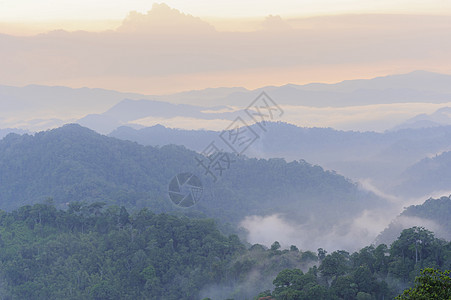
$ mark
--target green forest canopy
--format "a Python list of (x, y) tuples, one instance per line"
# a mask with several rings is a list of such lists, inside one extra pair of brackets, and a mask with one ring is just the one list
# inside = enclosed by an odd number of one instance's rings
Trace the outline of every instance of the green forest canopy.
[[(382, 295), (387, 299), (401, 293), (404, 288), (413, 285), (413, 281), (422, 268), (431, 267), (444, 270), (451, 267), (451, 243), (435, 238), (433, 233), (423, 228), (416, 227), (405, 230), (392, 245), (369, 246), (351, 254), (345, 251), (335, 251), (329, 254), (323, 249), (318, 249), (318, 253), (299, 250), (294, 244), (288, 249), (282, 249), (277, 241), (269, 249), (258, 244), (245, 246), (235, 235), (226, 236), (221, 233), (211, 219), (192, 219), (164, 214), (156, 214), (145, 208), (130, 215), (125, 207), (107, 206), (103, 203), (70, 202), (67, 210), (59, 210), (49, 201), (44, 204), (27, 205), (11, 212), (0, 211), (0, 273), (2, 281), (0, 291), (4, 299), (198, 299), (202, 296), (217, 299), (235, 298), (239, 299), (257, 297), (259, 291), (255, 290), (250, 297), (250, 289), (261, 288), (259, 297), (269, 296), (278, 299), (312, 299), (313, 294), (318, 299), (377, 299)], [(215, 292), (222, 287), (228, 287), (223, 297), (214, 297)], [(274, 282), (273, 292), (258, 283)]]

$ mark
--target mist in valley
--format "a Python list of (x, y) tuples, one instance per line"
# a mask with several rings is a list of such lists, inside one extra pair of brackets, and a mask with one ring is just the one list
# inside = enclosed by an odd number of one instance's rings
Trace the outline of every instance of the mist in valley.
[(422, 268), (451, 269), (451, 89), (449, 4), (439, 3), (440, 11), (424, 4), (381, 3), (378, 11), (368, 1), (353, 1), (339, 8), (330, 2), (304, 3), (302, 9), (293, 3), (261, 3), (258, 8), (246, 2), (227, 4), (235, 10), (233, 16), (220, 2), (136, 4), (117, 1), (106, 6), (81, 1), (75, 6), (44, 2), (38, 19), (30, 3), (19, 1), (16, 7), (0, 1), (0, 293), (4, 299), (205, 299), (295, 299), (391, 299), (413, 285)]

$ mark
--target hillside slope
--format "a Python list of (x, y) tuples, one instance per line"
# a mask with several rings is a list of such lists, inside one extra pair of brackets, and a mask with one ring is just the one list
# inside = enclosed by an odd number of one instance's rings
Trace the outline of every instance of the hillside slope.
[[(196, 158), (207, 159), (194, 152), (178, 146), (151, 147), (100, 135), (78, 125), (68, 125), (57, 129), (38, 133), (33, 136), (10, 134), (0, 142), (0, 208), (10, 210), (25, 204), (38, 203), (52, 197), (58, 207), (64, 208), (67, 202), (82, 201), (90, 202), (101, 201), (133, 208), (149, 207), (156, 212), (170, 212), (188, 215), (205, 215), (236, 226), (247, 216), (281, 214), (288, 220), (321, 231), (326, 231), (333, 227), (344, 226), (365, 209), (387, 204), (382, 200), (370, 193), (359, 190), (356, 185), (336, 173), (325, 171), (302, 160), (288, 163), (281, 159), (254, 159), (230, 154), (231, 164), (215, 182), (197, 163)], [(173, 176), (183, 172), (191, 172), (200, 178), (204, 189), (201, 201), (189, 208), (180, 208), (169, 201), (168, 186)]]
[(396, 189), (397, 192), (405, 191), (409, 191), (408, 195), (412, 196), (420, 194), (425, 194), (440, 191), (444, 194), (451, 191), (451, 151), (447, 151), (430, 158), (425, 158), (408, 168), (403, 174), (403, 180)]
[(422, 226), (434, 232), (437, 237), (447, 240), (451, 240), (451, 221), (450, 217), (451, 213), (451, 196), (445, 197), (446, 196), (436, 199), (430, 198), (420, 205), (413, 205), (408, 207), (394, 220), (390, 224), (379, 236), (377, 240), (381, 243), (389, 244), (398, 238), (399, 235), (403, 230), (413, 226)]
[[(279, 122), (266, 122), (266, 129), (252, 145), (245, 155), (259, 158), (282, 157), (288, 160), (304, 159), (311, 163), (320, 165), (325, 168), (334, 170), (354, 180), (363, 179), (370, 179), (382, 190), (387, 191), (401, 182), (399, 178), (404, 179), (402, 174), (406, 169), (432, 153), (438, 153), (451, 149), (451, 126), (447, 126), (432, 128), (406, 129), (381, 133), (371, 132), (342, 131), (329, 128), (302, 128), (291, 124)], [(203, 130), (187, 130), (167, 128), (159, 125), (137, 130), (129, 127), (120, 127), (109, 135), (121, 139), (135, 141), (144, 145), (160, 146), (169, 144), (182, 145), (188, 148), (199, 152), (203, 150), (204, 146), (220, 134), (220, 132)], [(399, 194), (410, 193), (411, 189), (398, 190)], [(258, 125), (252, 125), (255, 131), (259, 130)]]

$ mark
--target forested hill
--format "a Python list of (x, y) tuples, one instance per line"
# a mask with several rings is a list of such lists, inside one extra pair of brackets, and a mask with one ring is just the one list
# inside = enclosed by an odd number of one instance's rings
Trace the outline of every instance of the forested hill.
[[(371, 132), (341, 131), (330, 128), (302, 128), (291, 124), (280, 122), (268, 122), (264, 125), (266, 130), (248, 151), (247, 155), (260, 158), (281, 157), (291, 160), (301, 158), (311, 163), (315, 163), (327, 168), (336, 170), (341, 174), (351, 178), (370, 179), (380, 189), (392, 194), (392, 190), (405, 180), (409, 180), (405, 185), (397, 187), (396, 194), (417, 197), (449, 187), (451, 176), (449, 165), (450, 159), (443, 156), (441, 161), (435, 160), (426, 160), (414, 169), (402, 174), (405, 170), (431, 154), (439, 153), (450, 149), (451, 131), (451, 126), (428, 128), (406, 129), (394, 131), (387, 131), (383, 133)], [(120, 127), (111, 133), (110, 136), (126, 140), (135, 141), (141, 144), (154, 146), (171, 144), (182, 145), (192, 150), (201, 151), (206, 143), (210, 141), (221, 132), (202, 130), (188, 130), (167, 128), (159, 125), (137, 130), (129, 127)], [(440, 163), (443, 169), (438, 173), (436, 163)], [(258, 131), (258, 123), (250, 126)], [(420, 175), (426, 172), (425, 182)]]
[[(294, 220), (325, 230), (360, 213), (364, 208), (381, 205), (381, 201), (371, 194), (359, 191), (355, 184), (332, 172), (324, 171), (320, 166), (313, 166), (302, 160), (288, 163), (281, 159), (258, 160), (230, 154), (231, 160), (230, 168), (223, 171), (223, 175), (215, 183), (197, 164), (195, 157), (201, 158), (199, 154), (180, 146), (151, 147), (100, 135), (78, 125), (67, 125), (60, 128), (35, 134), (35, 136), (11, 134), (0, 141), (0, 208), (10, 210), (25, 204), (42, 202), (51, 197), (58, 208), (65, 208), (66, 203), (74, 201), (85, 201), (89, 203), (99, 201), (134, 208), (148, 207), (157, 212), (178, 212), (189, 215), (204, 215), (237, 225), (245, 216), (281, 213)], [(204, 185), (204, 194), (201, 201), (191, 208), (180, 209), (170, 201), (167, 193), (168, 185), (172, 178), (182, 172), (191, 172), (198, 175)]]
[(440, 238), (447, 240), (451, 240), (451, 196), (446, 197), (444, 196), (438, 199), (430, 198), (420, 205), (413, 205), (408, 207), (394, 220), (388, 226), (379, 236), (377, 240), (381, 243), (389, 244), (395, 240), (403, 230), (415, 226), (423, 226), (432, 231)]
[(1, 203), (0, 208), (9, 210), (27, 203), (41, 202), (50, 197), (58, 204), (81, 200), (90, 202), (95, 201), (103, 201), (131, 205), (145, 206), (150, 198), (154, 204), (166, 192), (168, 183), (172, 176), (176, 175), (178, 170), (183, 170), (187, 163), (193, 161), (193, 154), (180, 147), (165, 147), (161, 149), (141, 146), (135, 143), (121, 141), (100, 135), (89, 129), (73, 124), (56, 129), (37, 133), (33, 136), (12, 134), (5, 137), (0, 143), (0, 195)]
[(204, 286), (222, 281), (226, 272), (226, 268), (234, 257), (243, 251), (244, 247), (236, 236), (225, 236), (220, 233), (212, 220), (197, 220), (152, 213), (146, 208), (131, 216), (124, 207), (111, 206), (105, 209), (99, 202), (87, 206), (81, 203), (71, 203), (68, 210), (57, 210), (51, 203), (24, 206), (10, 213), (0, 211), (0, 274), (1, 278), (0, 293), (1, 299), (190, 299), (199, 299), (198, 294)]
[(155, 214), (146, 208), (131, 214), (124, 207), (106, 206), (100, 203), (86, 204), (72, 201), (66, 210), (57, 210), (50, 200), (43, 204), (27, 205), (10, 212), (0, 211), (0, 298), (5, 299), (179, 299), (255, 299), (259, 292), (261, 299), (303, 299), (307, 300), (352, 299), (391, 299), (413, 283), (421, 268), (432, 267), (449, 270), (451, 263), (451, 243), (435, 238), (432, 232), (420, 227), (409, 228), (403, 231), (392, 245), (367, 246), (352, 254), (343, 250), (327, 253), (326, 249), (321, 248), (314, 252), (301, 250), (295, 244), (284, 250), (276, 240), (269, 248), (256, 244), (246, 248), (235, 235), (226, 236), (220, 233), (212, 220), (204, 219), (181, 218), (165, 214)]
[(425, 158), (420, 161), (405, 171), (403, 175), (403, 181), (398, 188), (397, 191), (405, 190), (409, 190), (411, 196), (439, 191), (448, 192), (451, 190), (451, 184), (450, 180), (451, 176), (451, 151), (447, 151), (430, 158)]

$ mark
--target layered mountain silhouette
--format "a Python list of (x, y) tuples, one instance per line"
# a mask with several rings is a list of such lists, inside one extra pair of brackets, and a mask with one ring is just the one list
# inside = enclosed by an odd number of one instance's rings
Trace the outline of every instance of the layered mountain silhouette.
[(409, 119), (392, 129), (396, 130), (408, 128), (422, 128), (433, 127), (446, 126), (451, 125), (451, 107), (443, 107), (430, 114), (420, 114), (414, 117)]
[(413, 205), (405, 208), (403, 212), (392, 221), (389, 225), (377, 238), (378, 243), (384, 243), (389, 245), (398, 238), (402, 230), (415, 226), (422, 226), (434, 232), (437, 237), (447, 240), (451, 240), (451, 222), (449, 217), (451, 213), (451, 200), (450, 196), (444, 196), (437, 199), (430, 198), (420, 205)]
[[(406, 174), (411, 172), (406, 170), (432, 153), (438, 153), (451, 148), (451, 126), (447, 126), (432, 128), (406, 129), (381, 133), (369, 132), (340, 131), (329, 128), (304, 128), (285, 123), (274, 123), (266, 122), (267, 131), (260, 135), (245, 155), (259, 158), (282, 157), (288, 160), (296, 160), (302, 158), (308, 161), (336, 171), (354, 179), (370, 179), (385, 191), (396, 191), (397, 194), (413, 196), (413, 190), (407, 187), (403, 188), (408, 177)], [(150, 127), (138, 129), (127, 127), (121, 127), (111, 133), (111, 136), (126, 140), (134, 141), (144, 145), (160, 146), (169, 144), (182, 145), (190, 149), (201, 152), (205, 146), (219, 135), (221, 131), (189, 130), (173, 129), (158, 125)], [(429, 193), (433, 192), (438, 183), (430, 185), (419, 180), (414, 184), (417, 192)], [(442, 180), (441, 188), (450, 187), (451, 175), (447, 174)], [(253, 125), (254, 130), (258, 130), (258, 125)], [(443, 169), (451, 164), (444, 164)], [(430, 189), (420, 188), (430, 186)]]
[[(328, 114), (328, 108), (340, 108), (340, 111), (355, 114), (353, 107), (363, 107), (374, 104), (373, 110), (383, 105), (391, 115), (395, 114), (390, 121), (393, 125), (402, 124), (394, 129), (426, 127), (437, 124), (447, 125), (445, 108), (427, 118), (423, 115), (410, 120), (404, 116), (414, 116), (406, 106), (402, 107), (403, 115), (395, 116), (399, 109), (391, 110), (389, 105), (407, 103), (426, 103), (445, 104), (451, 101), (451, 75), (421, 71), (411, 73), (360, 80), (351, 80), (333, 84), (315, 84), (297, 85), (291, 84), (278, 87), (268, 86), (253, 90), (241, 88), (216, 88), (165, 95), (148, 95), (118, 92), (109, 90), (81, 88), (75, 89), (64, 87), (52, 87), (33, 85), (22, 87), (0, 86), (0, 128), (18, 128), (26, 130), (35, 131), (57, 127), (69, 122), (77, 122), (106, 135), (120, 126), (148, 126), (142, 120), (147, 118), (155, 124), (156, 120), (169, 120), (179, 118), (189, 118), (189, 120), (220, 120), (231, 121), (263, 91), (267, 92), (276, 103), (283, 106), (291, 122), (300, 121), (309, 116), (307, 112)], [(359, 128), (360, 121), (351, 121), (352, 127)], [(373, 123), (385, 122), (388, 120), (376, 118)], [(208, 129), (208, 124), (203, 127)], [(382, 110), (379, 114), (384, 115)]]
[[(180, 146), (152, 147), (101, 135), (78, 125), (67, 125), (60, 128), (31, 135), (10, 134), (0, 141), (0, 208), (10, 210), (23, 205), (46, 201), (49, 197), (60, 207), (66, 207), (67, 203), (75, 201), (102, 202), (135, 208), (146, 207), (158, 212), (168, 212), (191, 215), (213, 217), (224, 223), (229, 222), (235, 227), (247, 215), (283, 214), (288, 220), (304, 224), (305, 228), (313, 227), (320, 230), (343, 225), (365, 209), (387, 205), (383, 200), (368, 192), (362, 191), (354, 184), (336, 173), (325, 171), (302, 160), (287, 163), (284, 159), (254, 159), (230, 154), (231, 164), (215, 182), (198, 163), (197, 158), (206, 161), (206, 157)], [(174, 176), (184, 172), (191, 172), (201, 179), (204, 189), (202, 199), (192, 208), (178, 208), (168, 198), (168, 184)]]
[(451, 151), (447, 151), (432, 157), (425, 158), (407, 169), (403, 174), (403, 180), (397, 190), (398, 191), (409, 191), (409, 195), (413, 196), (414, 195), (440, 192), (449, 194), (451, 190)]

